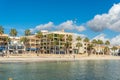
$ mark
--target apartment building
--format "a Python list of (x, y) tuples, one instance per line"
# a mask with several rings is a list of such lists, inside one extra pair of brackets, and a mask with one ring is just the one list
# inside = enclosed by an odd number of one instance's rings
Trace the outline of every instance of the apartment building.
[(79, 41), (74, 41), (72, 45), (73, 51), (75, 54), (79, 53), (84, 54), (82, 53), (87, 53), (87, 48), (90, 44), (90, 42), (85, 42), (82, 40), (79, 42), (83, 45), (79, 48), (76, 46), (78, 42)]
[(20, 37), (15, 37), (9, 36), (10, 40), (11, 40), (11, 44), (16, 44), (20, 42)]
[(25, 51), (24, 46), (20, 41), (20, 37), (11, 37), (10, 35), (9, 39), (10, 37), (10, 43), (8, 45), (8, 49), (9, 53), (12, 53), (10, 54), (15, 53), (13, 54), (18, 53), (23, 53)]
[[(21, 37), (26, 37), (27, 39), (27, 40), (24, 45), (25, 45), (25, 49), (28, 51), (38, 51), (38, 50), (42, 52), (40, 53), (52, 54), (50, 53), (57, 54), (63, 54), (72, 53), (70, 54), (75, 53), (87, 53), (87, 46), (91, 43), (87, 43), (83, 41), (81, 41), (82, 45), (83, 46), (79, 48), (79, 51), (77, 46), (76, 48), (76, 46), (77, 43), (76, 38), (74, 42), (74, 34), (72, 33), (64, 32), (64, 30), (58, 31), (54, 31), (50, 32), (46, 30), (41, 30), (41, 32), (43, 36), (41, 38), (37, 38), (36, 35), (24, 36), (20, 37), (23, 38)], [(11, 38), (11, 40), (17, 43), (20, 42), (20, 38), (15, 38)], [(71, 37), (71, 40), (68, 40), (68, 37)]]
[(1, 35), (0, 36), (0, 46), (6, 46), (7, 45), (7, 41), (4, 39), (9, 36), (7, 34), (3, 34)]
[[(41, 32), (43, 36), (41, 38), (37, 38), (35, 34), (33, 35), (28, 36), (16, 37), (10, 37), (6, 34), (4, 34), (0, 35), (0, 50), (3, 46), (5, 47), (8, 43), (8, 47), (9, 51), (12, 51), (23, 50), (23, 47), (25, 52), (25, 50), (30, 51), (38, 51), (38, 50), (42, 52), (42, 53), (46, 53), (47, 55), (47, 53), (51, 54), (49, 53), (59, 54), (74, 53), (88, 53), (88, 49), (87, 51), (88, 46), (92, 43), (88, 42), (85, 42), (82, 40), (79, 42), (82, 43), (82, 46), (79, 48), (76, 46), (78, 42), (74, 36), (75, 36), (74, 33), (72, 33), (64, 32), (64, 30), (58, 31), (54, 31), (50, 32), (46, 30), (42, 30)], [(93, 47), (94, 51), (99, 53), (104, 51), (105, 46), (102, 45), (102, 46), (97, 45)], [(26, 40), (25, 44), (21, 43), (20, 41), (20, 37), (21, 39), (22, 37), (26, 37), (27, 38), (27, 42)], [(11, 41), (9, 45), (8, 42), (4, 39), (7, 37), (9, 37)], [(71, 37), (71, 40), (68, 39), (68, 37)], [(24, 48), (23, 46), (24, 45)], [(120, 47), (119, 48), (120, 50)]]
[(94, 48), (96, 52), (101, 53), (99, 52), (104, 52), (104, 50), (105, 46), (103, 45), (96, 45), (96, 46), (92, 48)]
[[(28, 36), (23, 36), (27, 38), (27, 41), (25, 43), (25, 47), (27, 51), (35, 51), (39, 49), (40, 49), (40, 44), (41, 46), (40, 42), (41, 43), (40, 39), (35, 36), (37, 35), (32, 35)], [(22, 37), (21, 36), (21, 38), (22, 38)]]
[[(25, 37), (29, 40), (25, 43), (26, 49), (26, 50), (31, 51), (29, 50), (34, 51), (37, 49), (38, 49), (42, 52), (40, 53), (44, 53), (48, 54), (46, 53), (52, 54), (50, 53), (59, 54), (74, 53), (87, 53), (87, 46), (91, 43), (87, 43), (82, 41), (82, 47), (79, 48), (79, 51), (77, 46), (76, 48), (77, 41), (73, 41), (74, 35), (73, 33), (64, 32), (64, 30), (58, 31), (54, 31), (50, 32), (46, 30), (41, 30), (42, 36), (43, 34), (42, 38), (37, 38), (36, 35), (24, 36)], [(68, 40), (68, 37), (71, 37), (71, 40)], [(78, 51), (80, 52), (77, 52)]]
[[(41, 39), (38, 38), (34, 35), (26, 36), (26, 37), (28, 40), (26, 44), (26, 49), (28, 50), (33, 49), (31, 50), (40, 49), (41, 52), (42, 50), (42, 53), (47, 53), (45, 54), (50, 53), (48, 54), (52, 53), (57, 54), (74, 53), (76, 53), (78, 52), (76, 51), (80, 51), (77, 53), (82, 53), (87, 53), (87, 46), (91, 43), (87, 43), (82, 41), (82, 48), (81, 46), (79, 50), (78, 49), (78, 47), (76, 47), (77, 41), (73, 41), (74, 35), (73, 33), (64, 32), (64, 30), (60, 31), (54, 31), (50, 32), (46, 30), (41, 30), (42, 34), (43, 35)], [(71, 36), (71, 41), (68, 40), (68, 37)]]
[(83, 51), (84, 53), (88, 53), (88, 46), (92, 43), (90, 42), (83, 42)]
[[(69, 37), (67, 36), (71, 36), (72, 39), (72, 33), (63, 32), (65, 31), (63, 30), (61, 31), (55, 31), (51, 32), (45, 31), (41, 31), (43, 35), (42, 39), (41, 40), (41, 49), (45, 51), (45, 53), (52, 53), (59, 54), (63, 54), (67, 52), (66, 50), (69, 48), (68, 52), (71, 53), (72, 53), (72, 40), (68, 42), (67, 38)], [(66, 43), (69, 43), (69, 45), (67, 48)]]

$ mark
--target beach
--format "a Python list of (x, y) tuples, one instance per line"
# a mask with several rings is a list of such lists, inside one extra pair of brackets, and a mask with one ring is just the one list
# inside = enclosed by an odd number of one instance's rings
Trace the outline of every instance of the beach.
[(22, 54), (20, 55), (12, 55), (1, 57), (0, 58), (0, 62), (33, 62), (48, 61), (72, 61), (87, 60), (120, 60), (120, 57), (118, 56), (103, 55), (89, 55), (91, 56), (83, 55), (76, 55), (68, 54), (64, 55), (54, 54), (42, 54), (38, 55), (32, 54)]

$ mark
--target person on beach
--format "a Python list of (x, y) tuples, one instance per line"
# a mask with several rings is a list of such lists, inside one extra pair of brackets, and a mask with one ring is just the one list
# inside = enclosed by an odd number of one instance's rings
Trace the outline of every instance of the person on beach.
[(74, 60), (75, 58), (75, 53), (73, 56)]

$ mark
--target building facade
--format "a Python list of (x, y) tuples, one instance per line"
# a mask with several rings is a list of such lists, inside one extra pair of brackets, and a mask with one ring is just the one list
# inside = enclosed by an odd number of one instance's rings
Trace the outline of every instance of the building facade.
[(10, 54), (12, 54), (23, 53), (25, 51), (24, 44), (23, 45), (20, 41), (20, 37), (9, 37), (10, 39), (10, 41), (7, 47), (9, 48), (7, 49)]
[[(39, 38), (36, 37), (36, 35), (31, 35), (29, 36), (22, 36), (25, 37), (26, 37), (27, 40), (24, 44), (26, 50), (29, 51), (35, 51), (39, 49), (40, 49), (41, 42)], [(22, 38), (23, 37), (21, 37), (21, 38)]]
[[(0, 37), (0, 50), (2, 46), (5, 46), (3, 47), (8, 46), (8, 48), (10, 52), (13, 51), (11, 52), (16, 51), (20, 51), (21, 48), (23, 51), (23, 49), (24, 48), (24, 52), (25, 51), (40, 51), (41, 53), (52, 54), (50, 53), (57, 54), (68, 54), (66, 53), (70, 54), (75, 53), (73, 54), (82, 53), (88, 53), (88, 50), (87, 49), (90, 44), (93, 44), (90, 42), (84, 42), (84, 38), (81, 38), (83, 39), (79, 42), (83, 45), (82, 46), (78, 48), (77, 46), (76, 46), (78, 42), (74, 36), (74, 33), (72, 33), (64, 32), (64, 30), (60, 31), (54, 31), (50, 32), (46, 30), (42, 30), (41, 33), (42, 33), (42, 37), (40, 38), (37, 37), (36, 34), (28, 36), (16, 37), (10, 37), (8, 35), (4, 34), (3, 33)], [(104, 52), (104, 50), (105, 46), (99, 46), (97, 45), (93, 47), (94, 51), (97, 53)], [(27, 39), (27, 40), (24, 44), (20, 42), (20, 40), (22, 37), (26, 37)], [(10, 38), (11, 42), (10, 41), (9, 45), (6, 39), (8, 37)], [(25, 47), (23, 47), (21, 47), (23, 46)]]
[(7, 34), (3, 34), (1, 35), (0, 36), (0, 46), (6, 46), (7, 44), (6, 38), (9, 36)]
[[(67, 49), (68, 49), (68, 52), (71, 53), (72, 53), (72, 33), (63, 32), (65, 31), (63, 30), (61, 31), (55, 31), (51, 32), (45, 31), (41, 31), (43, 35), (42, 39), (41, 40), (41, 49), (45, 51), (45, 53), (52, 53), (59, 54), (63, 54), (67, 53)], [(71, 37), (71, 40), (70, 41), (66, 39), (68, 39), (68, 37)], [(69, 43), (68, 45), (66, 44)]]

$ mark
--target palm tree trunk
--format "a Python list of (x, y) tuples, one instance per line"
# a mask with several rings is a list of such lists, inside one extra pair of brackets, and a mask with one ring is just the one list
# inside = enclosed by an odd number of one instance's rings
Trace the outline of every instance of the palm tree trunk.
[(78, 55), (79, 53), (80, 47), (78, 47)]
[(49, 50), (49, 55), (51, 51), (51, 46), (50, 48), (51, 44), (51, 40), (50, 39)]
[(66, 54), (68, 54), (68, 48), (66, 48)]
[(24, 55), (26, 52), (26, 48), (25, 44), (23, 44), (24, 48)]
[(56, 45), (55, 47), (55, 55), (56, 53)]
[(103, 55), (105, 55), (104, 51), (103, 50)]
[(100, 44), (99, 46), (99, 50), (98, 55), (100, 55)]
[(59, 41), (59, 55), (60, 53), (60, 39)]

